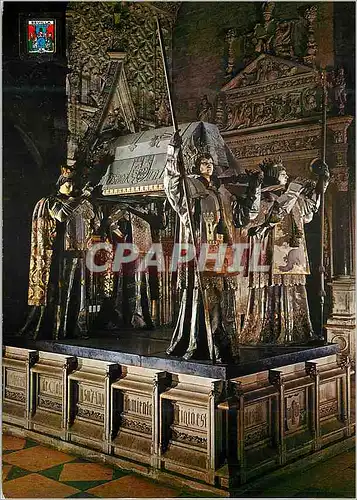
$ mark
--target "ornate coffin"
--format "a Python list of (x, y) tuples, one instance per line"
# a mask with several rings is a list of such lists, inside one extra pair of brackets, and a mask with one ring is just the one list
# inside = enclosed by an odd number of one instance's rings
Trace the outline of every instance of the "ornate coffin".
[[(163, 179), (168, 145), (173, 133), (173, 127), (164, 127), (166, 128), (153, 129), (121, 137), (117, 141), (114, 145), (115, 149), (115, 159), (100, 182), (104, 196), (147, 194), (153, 196), (163, 196)], [(203, 122), (194, 122), (179, 125), (180, 131), (183, 141), (182, 150), (187, 171), (191, 172), (197, 153), (208, 153), (212, 155), (217, 173), (221, 173), (229, 167), (238, 171), (238, 167), (232, 154), (224, 142), (216, 125)]]

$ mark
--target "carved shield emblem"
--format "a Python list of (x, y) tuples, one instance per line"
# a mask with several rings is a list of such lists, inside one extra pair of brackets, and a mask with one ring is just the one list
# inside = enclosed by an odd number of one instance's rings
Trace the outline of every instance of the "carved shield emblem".
[(292, 431), (297, 429), (301, 424), (300, 420), (301, 412), (300, 398), (300, 394), (295, 394), (286, 398), (286, 424), (287, 430)]

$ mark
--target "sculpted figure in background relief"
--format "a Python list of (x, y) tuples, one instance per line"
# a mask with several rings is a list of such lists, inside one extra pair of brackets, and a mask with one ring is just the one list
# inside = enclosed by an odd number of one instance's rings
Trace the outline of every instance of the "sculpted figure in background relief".
[(284, 21), (277, 24), (273, 45), (275, 55), (282, 57), (294, 57), (294, 50), (292, 44), (292, 31), (293, 23), (288, 21)]
[(212, 122), (213, 112), (213, 108), (212, 104), (208, 101), (207, 95), (203, 95), (203, 96), (199, 105), (197, 109), (197, 117), (199, 121), (207, 122), (210, 123)]
[(273, 39), (276, 28), (276, 22), (273, 18), (273, 11), (275, 6), (275, 2), (264, 2), (263, 7), (263, 15), (264, 23), (258, 24), (255, 26), (252, 41), (254, 45), (255, 52), (260, 53), (268, 53), (272, 51), (273, 47)]

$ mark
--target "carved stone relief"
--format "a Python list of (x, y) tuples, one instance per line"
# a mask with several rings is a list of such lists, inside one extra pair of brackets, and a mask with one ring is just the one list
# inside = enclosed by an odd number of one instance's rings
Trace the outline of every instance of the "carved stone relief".
[(221, 89), (220, 94), (216, 97), (214, 121), (222, 131), (236, 130), (301, 119), (319, 115), (321, 111), (321, 92), (320, 77), (318, 73), (307, 66), (282, 59), (271, 55), (263, 54), (253, 61)]
[(305, 394), (302, 390), (286, 397), (285, 401), (286, 407), (285, 411), (286, 421), (286, 427), (287, 431), (295, 431), (305, 423), (306, 408), (305, 407)]
[[(262, 20), (256, 24), (252, 30), (244, 33), (238, 31), (233, 28), (229, 29), (226, 35), (228, 58), (226, 70), (227, 77), (231, 77), (234, 71), (234, 67), (242, 64), (246, 64), (253, 60), (258, 54), (270, 54), (285, 58), (292, 58), (301, 60), (307, 64), (314, 65), (316, 56), (317, 46), (315, 38), (315, 26), (317, 11), (317, 7), (309, 5), (300, 13), (300, 16), (293, 19), (278, 19), (274, 18), (274, 14), (275, 2), (264, 2), (262, 6)], [(243, 54), (238, 54), (235, 56), (233, 47), (236, 40), (239, 46), (243, 47)]]
[(25, 402), (26, 400), (25, 393), (12, 390), (6, 388), (5, 391), (5, 398), (7, 398), (7, 399), (19, 402)]
[[(172, 5), (163, 1), (158, 8), (148, 3), (115, 4), (114, 2), (70, 2), (67, 13), (68, 35), (68, 62), (70, 70), (67, 80), (68, 106), (68, 126), (69, 130), (68, 151), (69, 162), (73, 162), (78, 148), (84, 157), (88, 156), (88, 145), (92, 145), (99, 132), (114, 130), (117, 134), (134, 132), (145, 128), (168, 124), (170, 119), (166, 95), (164, 76), (156, 29), (155, 15), (159, 16), (168, 53), (170, 49), (172, 24), (180, 3)], [(114, 53), (122, 57), (110, 56)]]

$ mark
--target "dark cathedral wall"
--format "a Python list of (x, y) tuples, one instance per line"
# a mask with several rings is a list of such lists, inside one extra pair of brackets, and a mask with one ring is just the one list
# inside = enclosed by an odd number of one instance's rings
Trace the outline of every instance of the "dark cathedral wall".
[(22, 326), (27, 312), (27, 288), (29, 267), (31, 218), (36, 201), (52, 192), (58, 175), (59, 165), (66, 160), (66, 100), (65, 91), (66, 61), (64, 52), (60, 53), (55, 61), (51, 61), (39, 63), (38, 59), (30, 61), (21, 58), (19, 48), (19, 15), (32, 12), (38, 15), (53, 10), (59, 14), (59, 23), (60, 35), (64, 38), (66, 4), (62, 2), (49, 3), (41, 2), (4, 2), (3, 7), (2, 29), (3, 45), (3, 201), (3, 327), (8, 332), (14, 332)]
[[(225, 37), (228, 30), (232, 28), (243, 34), (253, 30), (255, 25), (262, 21), (261, 10), (262, 2), (182, 2), (178, 14), (173, 36), (173, 60), (172, 64), (173, 80), (173, 90), (179, 121), (185, 122), (196, 119), (197, 106), (202, 95), (206, 94), (212, 103), (215, 95), (226, 82), (225, 75), (225, 70), (227, 62), (227, 51)], [(316, 39), (318, 46), (317, 63), (323, 65), (334, 65), (334, 57), (333, 21), (335, 5), (340, 2), (319, 2), (316, 26)], [(298, 19), (302, 14), (302, 9), (309, 5), (305, 2), (276, 2), (274, 9), (274, 18), (281, 20)], [(354, 30), (347, 15), (345, 15), (347, 24), (341, 27), (341, 39), (349, 38), (354, 39)], [(346, 9), (352, 10), (354, 2), (343, 2)], [(235, 73), (242, 69), (243, 65), (236, 64)], [(239, 59), (239, 51), (236, 47), (236, 55)]]

